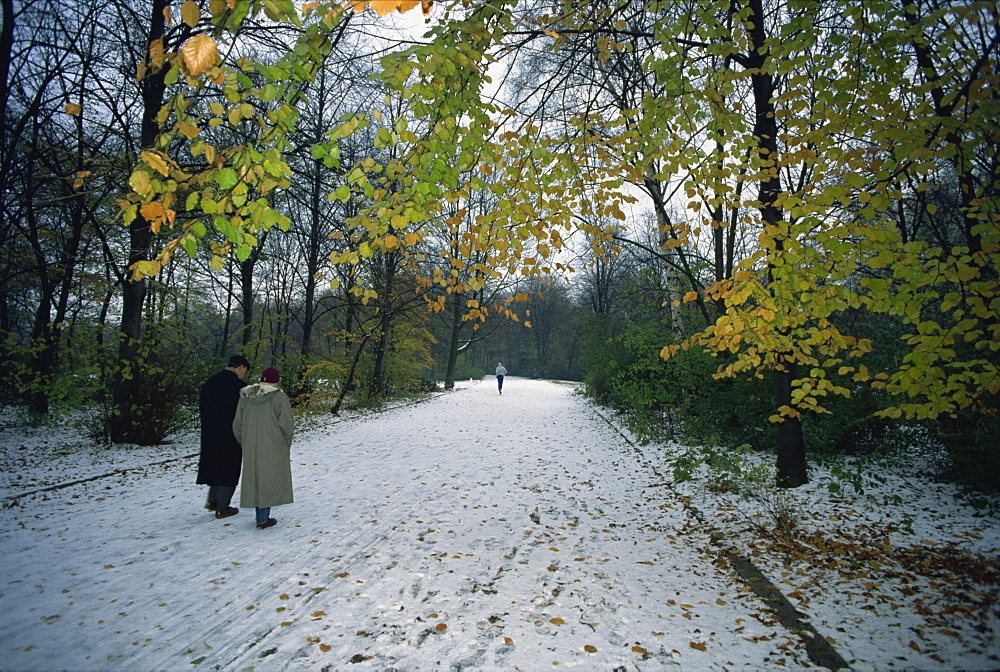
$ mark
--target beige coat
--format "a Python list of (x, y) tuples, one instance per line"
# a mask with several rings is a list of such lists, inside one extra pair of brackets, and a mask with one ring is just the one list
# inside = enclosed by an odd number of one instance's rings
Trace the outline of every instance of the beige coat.
[(244, 507), (270, 507), (293, 502), (290, 455), (294, 426), (289, 398), (279, 387), (266, 383), (259, 383), (242, 388), (233, 426), (233, 433), (242, 446), (243, 456), (240, 505)]

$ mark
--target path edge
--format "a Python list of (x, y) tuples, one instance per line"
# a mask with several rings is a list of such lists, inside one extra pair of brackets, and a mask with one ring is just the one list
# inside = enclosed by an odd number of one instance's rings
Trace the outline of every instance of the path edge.
[[(804, 620), (794, 606), (774, 583), (748, 558), (725, 544), (723, 534), (709, 522), (702, 512), (674, 489), (672, 483), (666, 480), (655, 466), (648, 465), (666, 488), (672, 492), (709, 532), (712, 544), (736, 574), (748, 584), (750, 588), (788, 631), (799, 636), (803, 641), (808, 656), (813, 663), (831, 670), (850, 669), (849, 665), (825, 637), (821, 636), (812, 624)], [(638, 454), (642, 454), (635, 442), (604, 414), (595, 408), (596, 414), (622, 437), (626, 444)]]

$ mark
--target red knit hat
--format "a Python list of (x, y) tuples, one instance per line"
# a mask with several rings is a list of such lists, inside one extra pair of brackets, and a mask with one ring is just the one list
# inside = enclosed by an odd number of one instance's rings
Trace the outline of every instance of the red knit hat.
[(278, 383), (280, 380), (280, 374), (278, 370), (272, 367), (267, 367), (262, 371), (261, 378), (261, 382), (270, 383)]

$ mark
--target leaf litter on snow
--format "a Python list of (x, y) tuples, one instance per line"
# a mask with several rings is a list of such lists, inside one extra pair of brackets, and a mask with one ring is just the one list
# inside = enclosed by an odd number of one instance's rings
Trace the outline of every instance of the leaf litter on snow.
[[(945, 666), (996, 667), (1000, 662), (997, 638), (1000, 627), (1000, 523), (996, 517), (999, 501), (995, 497), (987, 510), (970, 507), (959, 487), (888, 469), (867, 482), (863, 492), (831, 494), (832, 471), (812, 465), (809, 484), (781, 493), (792, 516), (781, 529), (775, 525), (770, 502), (719, 494), (699, 480), (669, 485), (673, 495), (695, 508), (704, 521), (715, 529), (722, 543), (752, 559), (816, 626), (829, 632), (826, 639), (840, 650), (852, 666), (926, 667)], [(671, 454), (688, 449), (673, 444), (639, 446), (635, 448), (666, 475)], [(755, 456), (748, 459), (763, 461), (774, 458)]]

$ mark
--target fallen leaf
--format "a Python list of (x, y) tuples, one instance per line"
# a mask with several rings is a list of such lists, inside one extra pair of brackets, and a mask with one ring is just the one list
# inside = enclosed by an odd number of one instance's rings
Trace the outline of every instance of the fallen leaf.
[(647, 649), (641, 646), (637, 645), (636, 645), (631, 648), (632, 652), (640, 654), (644, 654), (648, 653)]
[(584, 650), (589, 653), (596, 653), (598, 650), (598, 648), (594, 646), (590, 645), (584, 645)]
[(448, 626), (444, 623), (439, 623), (435, 626), (435, 630), (438, 632), (443, 632), (447, 630)]
[(328, 652), (333, 648), (329, 645), (324, 643), (319, 645), (320, 650), (323, 652)]
[(701, 651), (706, 651), (707, 646), (703, 643), (697, 642), (691, 642), (690, 645), (691, 648)]
[(504, 637), (504, 644), (510, 646), (514, 645), (514, 641), (512, 638), (508, 637)]
[(557, 618), (554, 618), (550, 619), (550, 623), (557, 625), (561, 625), (565, 624), (565, 621), (561, 618), (555, 617)]

